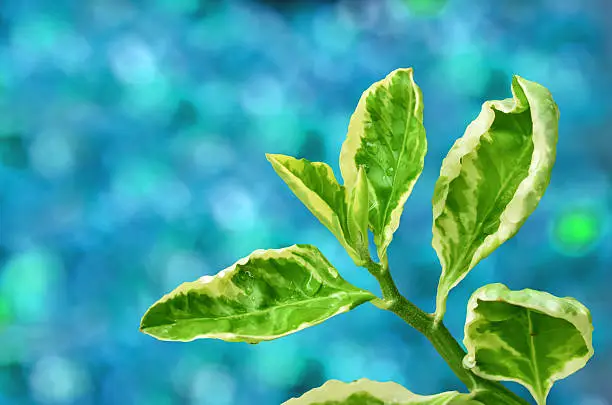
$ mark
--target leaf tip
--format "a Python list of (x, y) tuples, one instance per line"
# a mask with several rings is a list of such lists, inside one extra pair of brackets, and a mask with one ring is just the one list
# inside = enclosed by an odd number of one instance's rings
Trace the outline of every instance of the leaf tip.
[(407, 74), (409, 78), (413, 83), (414, 79), (414, 71), (413, 67), (408, 67), (406, 68), (399, 68), (394, 70), (387, 75), (385, 81), (389, 81), (390, 80), (394, 77), (400, 74)]
[(273, 162), (271, 161), (276, 160), (278, 155), (276, 154), (269, 153), (265, 153), (265, 156), (268, 161)]
[(405, 72), (411, 74), (415, 73), (414, 72), (414, 68), (412, 67), (406, 67), (404, 68), (400, 68), (396, 69), (390, 73), (392, 74), (396, 72)]
[(149, 308), (142, 317), (140, 321), (139, 327), (139, 331), (143, 333), (148, 334), (146, 331), (146, 330), (148, 327), (147, 323), (148, 319), (148, 316), (151, 308)]

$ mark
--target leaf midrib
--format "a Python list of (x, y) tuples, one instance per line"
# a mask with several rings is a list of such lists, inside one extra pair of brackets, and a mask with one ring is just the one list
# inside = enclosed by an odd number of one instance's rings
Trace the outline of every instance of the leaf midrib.
[[(218, 317), (194, 317), (182, 319), (164, 323), (159, 325), (146, 327), (145, 329), (174, 325), (179, 323), (186, 322), (209, 320), (228, 320), (251, 316), (260, 315), (281, 308), (305, 304), (316, 301), (324, 301), (334, 298), (330, 296), (320, 297), (297, 301), (290, 303), (286, 303), (272, 307), (261, 309), (240, 314), (230, 315)], [(331, 294), (344, 294), (348, 297), (355, 297), (361, 295), (367, 295), (367, 293), (360, 291), (352, 292), (338, 291)], [(348, 303), (353, 304), (354, 300)]]
[(534, 338), (535, 338), (534, 333), (533, 325), (531, 317), (531, 311), (528, 309), (526, 309), (527, 315), (529, 339), (531, 367), (534, 374), (535, 382), (535, 388), (537, 392), (538, 398), (535, 398), (540, 405), (540, 400), (543, 394), (539, 371), (536, 359), (536, 350)]
[[(407, 108), (408, 116), (406, 120), (405, 125), (402, 143), (402, 147), (394, 168), (393, 177), (391, 184), (391, 195), (394, 195), (395, 185), (403, 155), (406, 149), (406, 147), (410, 125), (411, 120), (416, 119), (414, 112), (414, 105), (416, 102), (414, 95), (415, 95), (415, 90), (411, 83), (410, 88), (410, 98), (408, 104), (410, 108)], [(384, 229), (385, 223), (386, 225), (387, 214), (390, 204), (390, 198), (386, 204), (384, 212), (382, 218), (382, 222), (381, 224)]]

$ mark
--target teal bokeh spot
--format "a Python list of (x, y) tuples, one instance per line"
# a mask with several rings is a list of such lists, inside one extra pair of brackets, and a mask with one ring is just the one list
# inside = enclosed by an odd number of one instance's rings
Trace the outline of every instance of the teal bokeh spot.
[(63, 267), (59, 257), (52, 252), (40, 249), (34, 249), (13, 255), (0, 271), (0, 297), (7, 307), (6, 311), (12, 313), (14, 323), (26, 323), (43, 321), (49, 313), (54, 308), (53, 303), (59, 287), (58, 282), (63, 271)]
[(200, 4), (200, 0), (157, 0), (157, 5), (160, 10), (164, 12), (179, 14), (188, 14), (197, 11)]
[(56, 18), (52, 15), (38, 14), (26, 20), (21, 24), (16, 26), (12, 36), (16, 41), (21, 51), (31, 52), (33, 54), (52, 51), (60, 38), (66, 30), (66, 23), (60, 19)]
[[(139, 83), (133, 83), (126, 86), (124, 90), (124, 105), (126, 110), (130, 110), (131, 114), (149, 114), (153, 115), (157, 112), (166, 112), (178, 104), (180, 94), (172, 89), (170, 83), (161, 75), (156, 75), (151, 80)], [(170, 113), (165, 116), (170, 117)]]
[(5, 92), (10, 84), (11, 86), (13, 79), (14, 81), (13, 73), (10, 66), (5, 59), (0, 57), (0, 91)]
[(362, 346), (354, 343), (350, 340), (346, 339), (338, 339), (332, 343), (329, 355), (331, 359), (326, 365), (326, 373), (329, 378), (335, 378), (344, 381), (352, 381), (363, 377), (368, 374), (368, 368), (367, 359)]
[(43, 403), (73, 403), (90, 389), (90, 381), (88, 372), (82, 365), (70, 359), (56, 356), (49, 356), (39, 360), (34, 366), (30, 376), (30, 387), (34, 397)]
[(278, 389), (285, 389), (295, 383), (306, 364), (305, 358), (300, 355), (300, 348), (297, 343), (297, 339), (280, 339), (268, 342), (257, 346), (257, 350), (255, 353), (255, 365), (258, 377), (265, 383)]
[[(441, 74), (437, 77), (442, 78), (454, 88), (458, 93), (470, 96), (479, 97), (483, 95), (485, 89), (491, 78), (491, 70), (488, 65), (483, 52), (476, 46), (471, 45), (469, 46), (459, 47), (444, 57), (441, 67)], [(469, 75), (469, 80), (466, 80), (467, 75)]]
[(223, 81), (207, 78), (195, 89), (196, 95), (195, 94), (194, 106), (199, 110), (200, 114), (204, 116), (208, 119), (214, 119), (218, 117), (230, 117), (236, 113), (238, 99), (237, 94), (238, 86), (234, 83), (227, 81)]
[(135, 206), (150, 203), (159, 192), (164, 182), (167, 181), (170, 175), (169, 170), (160, 162), (153, 160), (133, 160), (127, 162), (124, 166), (120, 166), (115, 174), (113, 182), (113, 190), (118, 201), (128, 206)]
[(175, 400), (173, 398), (171, 393), (160, 388), (154, 389), (148, 388), (145, 393), (143, 403), (146, 403), (148, 405), (171, 405), (175, 404)]
[(312, 34), (317, 46), (321, 49), (323, 54), (340, 55), (347, 54), (354, 48), (357, 38), (358, 32), (357, 27), (350, 24), (342, 23), (337, 20), (337, 16), (332, 14), (324, 14), (314, 20), (312, 27), (313, 32)]
[(247, 255), (252, 251), (259, 248), (272, 246), (274, 241), (274, 234), (268, 226), (264, 223), (258, 222), (260, 223), (253, 223), (248, 231), (244, 230), (241, 232), (230, 232), (224, 239), (224, 253), (229, 257), (239, 258)]
[(235, 403), (236, 383), (234, 377), (227, 371), (221, 368), (205, 366), (196, 371), (191, 381), (190, 394), (193, 403), (203, 403), (201, 404), (211, 403), (208, 398), (215, 398), (214, 403), (221, 405), (231, 405)]
[(40, 173), (49, 178), (58, 177), (70, 173), (74, 168), (76, 157), (74, 151), (76, 146), (74, 140), (69, 136), (63, 134), (44, 131), (31, 141), (29, 149), (30, 165)]
[(287, 114), (279, 114), (259, 117), (255, 123), (255, 128), (259, 134), (274, 151), (290, 153), (289, 151), (293, 151), (299, 149), (305, 140), (306, 132), (301, 127), (297, 116)]

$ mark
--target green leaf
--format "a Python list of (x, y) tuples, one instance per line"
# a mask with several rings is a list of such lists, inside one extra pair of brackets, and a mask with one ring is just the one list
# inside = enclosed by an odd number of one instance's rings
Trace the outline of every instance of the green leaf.
[(468, 127), (463, 137), (457, 140), (443, 162), (433, 197), (433, 245), (441, 262), (442, 270), (437, 293), (436, 320), (440, 320), (445, 312), (447, 296), (451, 289), (461, 281), (475, 265), (516, 233), (538, 204), (548, 185), (555, 158), (558, 133), (558, 109), (549, 91), (539, 84), (514, 76), (512, 84), (513, 98), (500, 101), (488, 101), (484, 103), (480, 115)]
[(416, 395), (395, 382), (378, 382), (365, 379), (361, 379), (350, 383), (346, 383), (336, 380), (330, 380), (320, 387), (312, 390), (300, 397), (288, 400), (282, 405), (483, 405), (479, 402), (471, 399), (472, 395), (455, 392), (447, 392), (435, 395), (427, 396)]
[(464, 366), (483, 378), (494, 380), (514, 381), (526, 386), (539, 404), (543, 405), (554, 382), (568, 376), (583, 367), (593, 354), (592, 337), (592, 321), (589, 309), (571, 297), (559, 298), (548, 293), (527, 289), (519, 291), (512, 291), (502, 284), (491, 284), (480, 288), (474, 293), (469, 301), (464, 340), (468, 353), (464, 359)]
[(360, 260), (369, 260), (368, 222), (369, 215), (368, 192), (368, 181), (364, 169), (360, 168), (358, 172), (357, 181), (355, 186), (350, 192), (346, 191), (350, 196), (347, 207), (348, 217), (348, 223), (349, 239), (351, 243), (360, 254)]
[(364, 179), (358, 181), (355, 188), (349, 192), (345, 187), (339, 185), (330, 166), (320, 162), (311, 162), (305, 159), (298, 159), (288, 156), (276, 154), (265, 154), (277, 174), (282, 178), (292, 191), (320, 222), (328, 228), (336, 237), (357, 265), (364, 266), (369, 258), (367, 230), (367, 224), (368, 190), (367, 179), (358, 175), (356, 179)]
[(385, 258), (387, 249), (399, 224), (404, 205), (422, 171), (427, 147), (423, 122), (423, 104), (421, 91), (413, 80), (413, 69), (396, 69), (383, 80), (373, 84), (363, 94), (349, 124), (347, 138), (343, 144), (340, 156), (340, 167), (347, 189), (353, 189), (357, 183), (358, 168), (364, 168), (369, 182), (369, 226), (373, 232), (379, 258)]
[(214, 338), (232, 342), (256, 343), (281, 337), (320, 323), (327, 319), (375, 298), (370, 292), (356, 288), (344, 280), (316, 247), (308, 245), (295, 245), (282, 249), (258, 250), (214, 276), (205, 276), (196, 281), (184, 283), (150, 307), (142, 319), (140, 330), (160, 340), (190, 341), (200, 338)]

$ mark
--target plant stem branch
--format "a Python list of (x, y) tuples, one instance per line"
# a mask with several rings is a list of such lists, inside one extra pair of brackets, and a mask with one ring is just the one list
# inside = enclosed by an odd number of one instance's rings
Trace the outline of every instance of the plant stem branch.
[(528, 402), (518, 396), (498, 382), (487, 380), (478, 376), (469, 370), (463, 367), (463, 359), (466, 354), (464, 350), (454, 338), (442, 322), (435, 323), (433, 316), (423, 311), (403, 296), (399, 291), (384, 260), (383, 265), (371, 261), (367, 266), (368, 271), (378, 280), (382, 291), (383, 299), (376, 302), (376, 306), (394, 313), (426, 337), (460, 380), (466, 385), (469, 390), (475, 394), (476, 399), (486, 400), (485, 404), (508, 405), (528, 405)]

